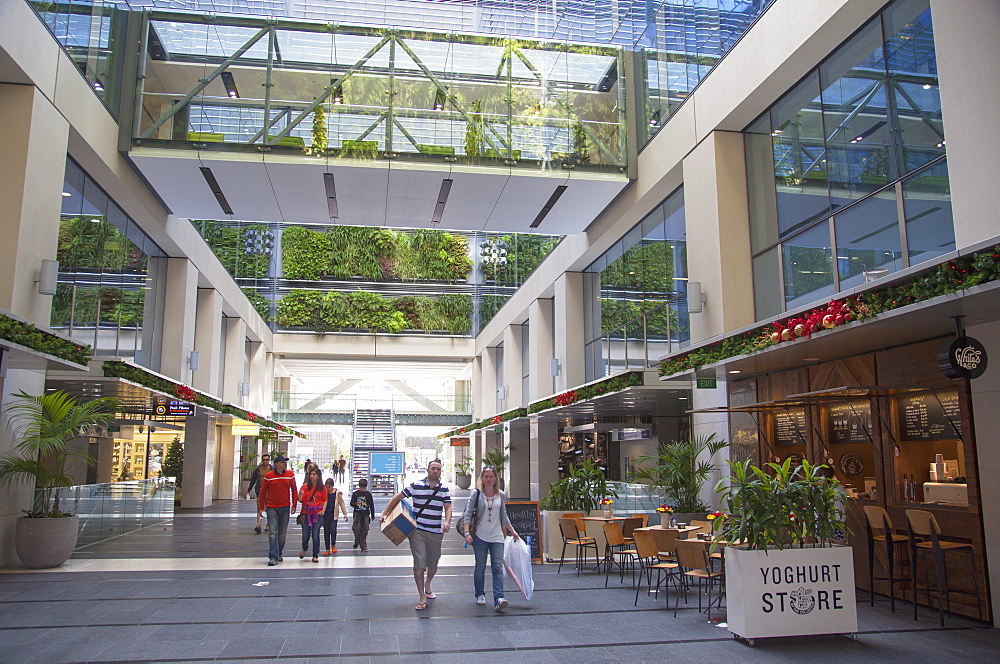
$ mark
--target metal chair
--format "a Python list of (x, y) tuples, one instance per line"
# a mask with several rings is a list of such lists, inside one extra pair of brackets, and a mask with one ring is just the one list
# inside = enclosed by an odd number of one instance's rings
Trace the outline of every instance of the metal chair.
[[(685, 591), (687, 587), (687, 579), (698, 578), (699, 612), (702, 608), (701, 591), (703, 579), (708, 582), (708, 619), (711, 620), (711, 609), (713, 601), (711, 591), (713, 583), (718, 580), (720, 587), (718, 599), (721, 609), (722, 583), (724, 579), (724, 572), (711, 570), (707, 547), (707, 543), (695, 540), (677, 540), (676, 549), (678, 564), (683, 572), (681, 578), (684, 583)], [(679, 595), (675, 601), (674, 613), (675, 617), (679, 603)]]
[[(948, 605), (946, 610), (951, 614), (950, 599), (951, 593), (974, 594), (967, 590), (950, 588), (948, 580), (946, 554), (953, 551), (966, 552), (970, 557), (979, 619), (982, 620), (982, 604), (975, 558), (975, 550), (972, 544), (939, 540), (940, 528), (933, 513), (927, 511), (910, 509), (905, 512), (908, 524), (908, 534), (914, 594), (914, 619), (918, 620), (917, 609), (917, 594), (918, 590), (917, 575), (917, 556), (919, 551), (928, 551), (932, 553), (935, 575), (940, 622), (944, 628), (944, 604)], [(928, 604), (930, 601), (930, 586), (926, 585)]]
[[(605, 560), (607, 564), (605, 587), (607, 586), (612, 564), (618, 564), (620, 571), (620, 581), (624, 580), (624, 564), (627, 555), (630, 569), (634, 570), (634, 561), (638, 555), (635, 549), (629, 548), (622, 534), (621, 529), (617, 523), (606, 522), (602, 524), (606, 542), (605, 553)], [(616, 563), (614, 555), (620, 556), (620, 560)]]
[(556, 573), (561, 573), (567, 545), (572, 545), (576, 547), (575, 558), (577, 569), (577, 575), (579, 576), (581, 568), (581, 552), (583, 555), (583, 565), (586, 565), (587, 555), (587, 549), (593, 548), (596, 561), (598, 554), (596, 540), (591, 537), (581, 537), (578, 532), (577, 527), (577, 520), (563, 517), (559, 521), (560, 531), (563, 541), (562, 552), (560, 556), (560, 563)]
[(636, 595), (634, 605), (637, 606), (643, 573), (647, 574), (649, 578), (648, 592), (653, 590), (652, 579), (652, 570), (657, 570), (657, 580), (654, 599), (658, 597), (658, 592), (661, 582), (661, 575), (665, 573), (667, 582), (673, 577), (676, 586), (678, 564), (673, 562), (661, 562), (656, 542), (651, 532), (642, 530), (634, 532), (637, 556), (639, 563), (639, 578), (636, 587)]
[[(900, 573), (897, 578), (895, 561), (897, 556), (897, 545), (908, 543), (908, 536), (894, 533), (892, 521), (885, 509), (877, 506), (868, 505), (864, 507), (868, 545), (870, 605), (874, 606), (875, 591), (874, 586), (874, 580), (885, 580), (889, 582), (890, 602), (891, 611), (895, 610), (894, 584), (912, 580), (902, 574), (903, 564), (901, 555), (899, 561)], [(887, 572), (887, 577), (874, 577), (874, 570), (875, 558), (878, 550), (876, 543), (884, 544), (884, 555)]]

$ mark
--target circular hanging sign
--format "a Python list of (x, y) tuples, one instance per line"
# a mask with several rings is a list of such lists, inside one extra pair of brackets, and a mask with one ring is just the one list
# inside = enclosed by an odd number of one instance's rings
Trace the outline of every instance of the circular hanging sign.
[(986, 370), (988, 363), (988, 358), (986, 349), (981, 342), (971, 337), (962, 336), (953, 340), (938, 354), (938, 365), (944, 374), (953, 379), (974, 379), (980, 377)]
[(864, 471), (864, 465), (860, 456), (853, 452), (849, 452), (842, 455), (839, 460), (839, 466), (844, 475), (850, 478), (854, 478), (860, 476)]

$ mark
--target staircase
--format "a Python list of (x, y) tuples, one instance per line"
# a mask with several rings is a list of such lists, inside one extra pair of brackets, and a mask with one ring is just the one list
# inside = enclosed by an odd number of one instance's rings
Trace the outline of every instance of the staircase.
[(389, 409), (356, 409), (354, 415), (353, 436), (351, 461), (352, 469), (352, 488), (357, 486), (358, 481), (362, 478), (369, 479), (369, 489), (372, 493), (395, 494), (397, 490), (395, 476), (379, 475), (369, 476), (369, 456), (371, 452), (395, 452), (395, 428), (393, 411)]

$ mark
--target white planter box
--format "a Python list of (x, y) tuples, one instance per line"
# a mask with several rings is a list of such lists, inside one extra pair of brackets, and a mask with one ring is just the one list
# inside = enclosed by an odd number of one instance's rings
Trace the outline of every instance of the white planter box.
[(750, 639), (754, 638), (824, 634), (854, 634), (858, 630), (852, 548), (844, 546), (829, 547), (811, 547), (780, 550), (755, 551), (729, 547), (725, 550), (727, 619), (729, 631), (739, 637)]

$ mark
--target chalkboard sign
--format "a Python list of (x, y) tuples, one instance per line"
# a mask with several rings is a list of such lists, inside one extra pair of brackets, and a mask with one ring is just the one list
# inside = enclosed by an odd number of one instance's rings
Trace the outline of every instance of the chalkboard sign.
[(832, 405), (828, 407), (827, 414), (830, 442), (835, 444), (852, 443), (871, 443), (872, 421), (869, 401), (852, 403)]
[(540, 525), (539, 503), (526, 501), (508, 501), (506, 506), (509, 519), (514, 529), (521, 538), (531, 537), (531, 555), (533, 561), (542, 562), (542, 556), (543, 546)]
[(784, 446), (805, 444), (805, 433), (807, 425), (804, 408), (790, 411), (778, 412), (774, 413), (775, 433), (775, 438), (776, 444)]
[(923, 394), (898, 398), (898, 409), (900, 436), (901, 440), (919, 441), (924, 440), (945, 440), (958, 439), (961, 425), (961, 409), (957, 391), (947, 391), (934, 394)]

